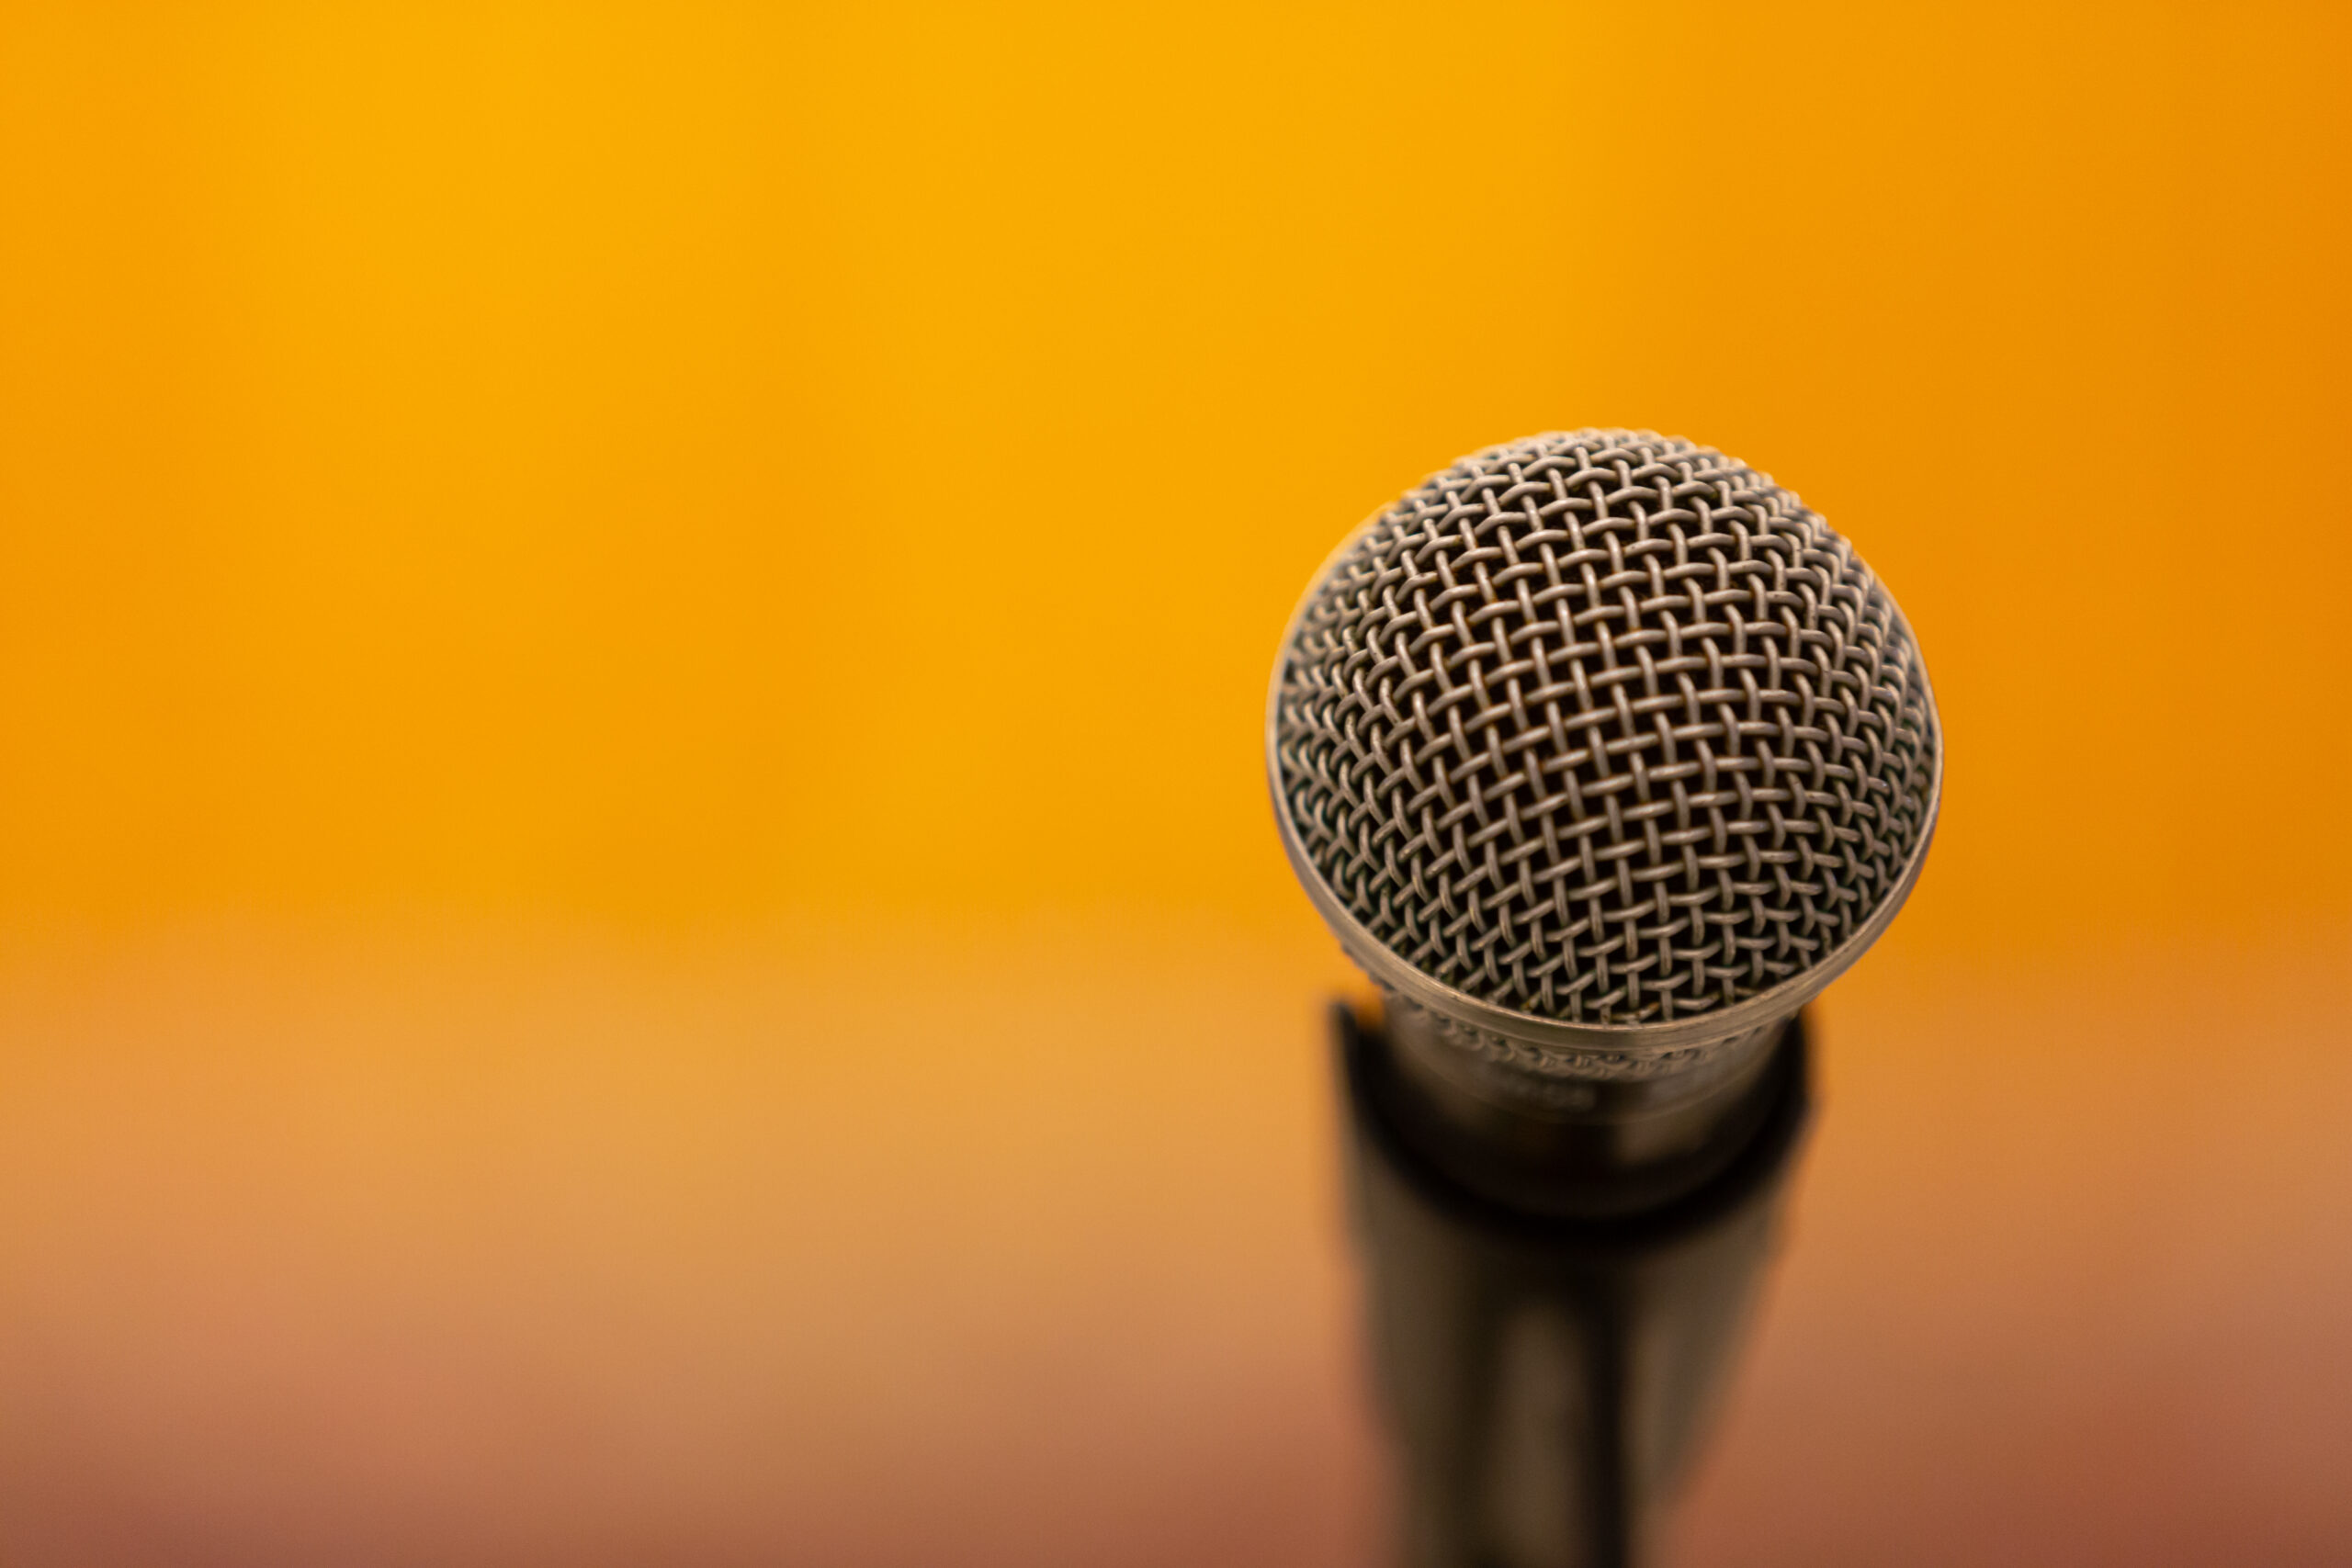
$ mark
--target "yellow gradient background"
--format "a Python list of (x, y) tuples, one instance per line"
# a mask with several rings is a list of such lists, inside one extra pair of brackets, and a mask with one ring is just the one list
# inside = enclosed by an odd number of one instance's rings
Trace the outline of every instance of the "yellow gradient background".
[(1771, 470), (1853, 537), (1900, 595), (1929, 653), (1951, 736), (1950, 810), (1905, 943), (2030, 951), (2154, 930), (2249, 935), (2352, 908), (2345, 771), (2346, 220), (2344, 12), (2335, 6), (1600, 7), (19, 7), (6, 24), (0, 569), (0, 866), (13, 915), (125, 922), (222, 908), (531, 907), (641, 921), (864, 908), (963, 912), (1100, 903), (1295, 923), (1298, 904), (1267, 832), (1254, 733), (1273, 640), (1314, 564), (1353, 521), (1459, 451), (1533, 430), (1599, 422), (1690, 434)]
[[(2003, 1103), (1973, 1073), (2030, 1064), (2086, 1096), (2160, 1056), (2187, 1106), (2198, 1053), (2258, 998), (2287, 1062), (2335, 1062), (2352, 956), (2352, 13), (2336, 5), (565, 6), (9, 6), (0, 16), (0, 1486), (26, 1562), (164, 1562), (193, 1540), (240, 1561), (352, 1559), (346, 1526), (400, 1562), (771, 1561), (1072, 1561), (1362, 1559), (1378, 1532), (1336, 1232), (1314, 1007), (1347, 976), (1281, 861), (1261, 777), (1263, 683), (1291, 604), (1351, 525), (1459, 452), (1548, 427), (1639, 425), (1713, 443), (1776, 475), (1854, 540), (1905, 604), (1935, 677), (1950, 751), (1942, 826), (1912, 907), (1828, 1007), (1829, 1091), (1854, 1120)], [(2012, 1141), (2086, 1209), (2018, 1201), (2052, 1276), (2179, 1150), (2154, 1137), (2076, 1145), (2051, 1124)], [(1957, 1137), (1909, 1145), (1881, 1124), (1851, 1145), (1824, 1133), (1817, 1234), (1901, 1250), (1897, 1199), (1864, 1199), (1863, 1149), (1950, 1194), (1977, 1156)], [(1802, 1275), (1795, 1299), (1905, 1312), (1961, 1297), (1924, 1263), (1908, 1286)], [(2291, 1070), (2243, 1125), (2298, 1127)], [(999, 1418), (1031, 1400), (1076, 1414), (1049, 1438)], [(1047, 1474), (1097, 1505), (1015, 1506)]]

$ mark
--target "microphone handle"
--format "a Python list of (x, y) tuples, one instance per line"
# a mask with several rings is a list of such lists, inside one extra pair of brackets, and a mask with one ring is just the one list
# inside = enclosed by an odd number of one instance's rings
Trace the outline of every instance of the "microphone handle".
[(1807, 1112), (1806, 1048), (1802, 1025), (1785, 1031), (1758, 1082), (1761, 1111), (1730, 1127), (1738, 1139), (1704, 1186), (1643, 1212), (1581, 1220), (1502, 1205), (1434, 1165), (1390, 1114), (1403, 1093), (1386, 1040), (1341, 1008), (1336, 1020), (1349, 1127), (1349, 1192), (1364, 1274), (1374, 1377), (1400, 1461), (1406, 1561), (1413, 1568), (1618, 1568), (1644, 1562), (1664, 1508), (1688, 1470), (1742, 1340), (1777, 1227), (1781, 1197)]

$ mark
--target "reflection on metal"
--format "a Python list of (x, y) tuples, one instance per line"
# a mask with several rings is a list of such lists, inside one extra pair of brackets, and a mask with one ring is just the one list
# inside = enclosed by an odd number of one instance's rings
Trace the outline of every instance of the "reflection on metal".
[(1807, 1113), (1806, 1048), (1801, 1019), (1782, 1033), (1761, 1069), (1724, 1087), (1703, 1159), (1680, 1140), (1666, 1160), (1595, 1166), (1591, 1128), (1580, 1126), (1564, 1163), (1469, 1160), (1477, 1139), (1434, 1103), (1389, 1035), (1342, 1009), (1336, 1015), (1347, 1113), (1351, 1196), (1364, 1269), (1374, 1368), (1404, 1481), (1404, 1561), (1415, 1568), (1609, 1568), (1646, 1562), (1664, 1510), (1690, 1470), (1741, 1340), (1775, 1232), (1779, 1205)]

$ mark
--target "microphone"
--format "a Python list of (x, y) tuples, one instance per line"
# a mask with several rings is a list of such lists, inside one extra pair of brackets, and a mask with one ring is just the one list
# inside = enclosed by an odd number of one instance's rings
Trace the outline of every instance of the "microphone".
[(1673, 1201), (1718, 1173), (1770, 1109), (1773, 1058), (1793, 1016), (1885, 931), (1917, 877), (1936, 821), (1943, 755), (1935, 703), (1913, 635), (1894, 600), (1844, 538), (1773, 479), (1713, 449), (1638, 430), (1587, 429), (1537, 435), (1464, 457), (1365, 522), (1326, 560), (1291, 621), (1272, 678), (1266, 727), (1270, 780), (1283, 848), (1315, 907), (1382, 994), (1383, 1100), (1400, 1133), (1458, 1179), (1492, 1199), (1558, 1214), (1617, 1214)]

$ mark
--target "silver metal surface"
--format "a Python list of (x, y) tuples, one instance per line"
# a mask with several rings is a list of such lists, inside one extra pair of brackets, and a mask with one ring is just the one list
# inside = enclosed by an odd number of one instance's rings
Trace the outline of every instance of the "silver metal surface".
[(1941, 775), (1940, 733), (1926, 673), (1902, 613), (1846, 541), (1771, 479), (1709, 448), (1645, 432), (1587, 430), (1540, 435), (1465, 457), (1365, 523), (1329, 558), (1291, 622), (1270, 694), (1267, 745), (1277, 818), (1293, 864), (1344, 947), (1385, 988), (1458, 1025), (1466, 1051), (1543, 1076), (1604, 1079), (1679, 1073), (1788, 1016), (1854, 961), (1892, 919), (1917, 876), (1932, 833)]

